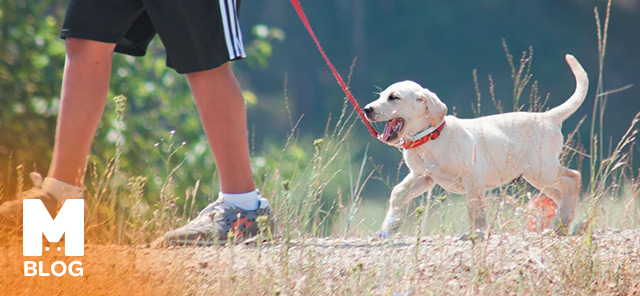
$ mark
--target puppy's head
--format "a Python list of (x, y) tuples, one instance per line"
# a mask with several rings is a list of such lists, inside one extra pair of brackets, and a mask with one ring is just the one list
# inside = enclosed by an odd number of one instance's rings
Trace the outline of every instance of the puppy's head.
[(414, 82), (410, 81), (402, 81), (391, 85), (380, 94), (378, 99), (365, 106), (364, 111), (368, 119), (373, 122), (387, 121), (383, 132), (380, 136), (380, 140), (390, 145), (395, 145), (399, 139), (411, 136), (427, 128), (429, 125), (436, 126), (442, 121), (447, 112), (447, 106), (438, 98), (436, 94)]

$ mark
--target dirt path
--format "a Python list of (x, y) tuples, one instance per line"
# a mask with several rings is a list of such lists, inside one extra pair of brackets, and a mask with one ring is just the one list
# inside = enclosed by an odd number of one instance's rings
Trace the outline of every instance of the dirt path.
[[(563, 237), (525, 233), (496, 235), (475, 244), (450, 236), (423, 237), (417, 245), (415, 237), (398, 237), (388, 240), (373, 238), (320, 238), (274, 242), (263, 245), (243, 245), (228, 247), (154, 249), (143, 246), (86, 246), (86, 255), (81, 257), (85, 275), (81, 278), (69, 277), (28, 278), (22, 275), (23, 258), (19, 247), (2, 248), (0, 267), (5, 273), (0, 279), (0, 286), (22, 294), (37, 295), (61, 294), (146, 295), (212, 294), (217, 295), (504, 295), (581, 295), (592, 294), (629, 295), (640, 294), (640, 230), (602, 232), (595, 234), (590, 247), (585, 236)], [(64, 257), (43, 257), (46, 263), (57, 260), (72, 261)]]

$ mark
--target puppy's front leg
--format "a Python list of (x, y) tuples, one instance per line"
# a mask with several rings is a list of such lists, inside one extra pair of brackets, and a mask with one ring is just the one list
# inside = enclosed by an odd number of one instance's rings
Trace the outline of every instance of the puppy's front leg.
[(472, 234), (478, 231), (484, 230), (486, 223), (484, 204), (484, 193), (483, 186), (479, 186), (480, 182), (471, 179), (464, 182), (465, 184), (465, 190), (467, 202), (467, 206), (470, 229)]
[(389, 203), (389, 209), (382, 224), (380, 236), (383, 237), (387, 237), (398, 228), (400, 220), (402, 219), (402, 207), (412, 199), (428, 190), (432, 189), (434, 185), (433, 181), (430, 177), (423, 175), (418, 176), (411, 172), (404, 179), (404, 180), (394, 187), (392, 191)]

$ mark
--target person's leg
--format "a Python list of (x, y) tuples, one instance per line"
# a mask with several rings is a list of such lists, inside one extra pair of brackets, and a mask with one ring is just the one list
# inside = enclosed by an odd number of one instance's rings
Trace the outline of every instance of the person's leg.
[(39, 174), (33, 172), (30, 176), (34, 184), (33, 188), (22, 193), (17, 199), (6, 202), (0, 205), (0, 229), (14, 229), (22, 224), (22, 199), (40, 199), (53, 217), (59, 202), (68, 198), (82, 198), (81, 178), (89, 152), (91, 143), (103, 110), (108, 89), (114, 44), (98, 42), (81, 39), (67, 38), (66, 43), (67, 51), (63, 79), (60, 108), (58, 118), (53, 155), (48, 177), (43, 180)]
[(155, 246), (182, 245), (209, 245), (226, 241), (231, 232), (236, 240), (251, 237), (259, 233), (258, 221), (267, 221), (272, 226), (269, 202), (259, 194), (255, 187), (251, 170), (245, 105), (241, 90), (228, 62), (246, 57), (238, 24), (236, 1), (203, 1), (195, 3), (167, 0), (143, 0), (149, 17), (165, 46), (167, 55), (167, 66), (173, 68), (179, 73), (185, 73), (199, 112), (203, 127), (215, 159), (219, 177), (221, 191), (217, 200), (206, 207), (193, 219), (185, 225), (170, 231), (151, 244)]
[(194, 96), (203, 126), (215, 159), (220, 181), (221, 193), (217, 201), (204, 208), (198, 216), (182, 227), (168, 232), (151, 244), (155, 246), (186, 245), (210, 245), (226, 241), (230, 232), (235, 234), (236, 241), (256, 235), (259, 231), (257, 220), (260, 217), (270, 218), (269, 202), (256, 191), (251, 172), (246, 117), (246, 109), (242, 94), (228, 62), (214, 69), (186, 74), (187, 80)]
[(246, 116), (246, 109), (242, 93), (228, 62), (218, 67), (210, 70), (186, 74), (188, 83), (192, 91), (209, 144), (213, 152), (219, 175), (221, 189), (223, 193), (235, 194), (253, 191), (255, 187), (251, 171)]
[(72, 38), (66, 38), (66, 44), (67, 50), (62, 87), (60, 107), (58, 117), (52, 160), (49, 170), (48, 177), (73, 185), (78, 186), (82, 184), (82, 174), (89, 154), (92, 141), (103, 112), (108, 91), (112, 64), (112, 58), (115, 44)]

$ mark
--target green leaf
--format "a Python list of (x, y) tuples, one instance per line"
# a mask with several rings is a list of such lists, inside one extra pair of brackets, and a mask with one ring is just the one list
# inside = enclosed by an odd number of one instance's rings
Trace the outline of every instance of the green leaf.
[(247, 107), (251, 107), (257, 105), (258, 101), (258, 99), (254, 92), (253, 92), (249, 90), (243, 90), (242, 93), (244, 100), (247, 106)]

